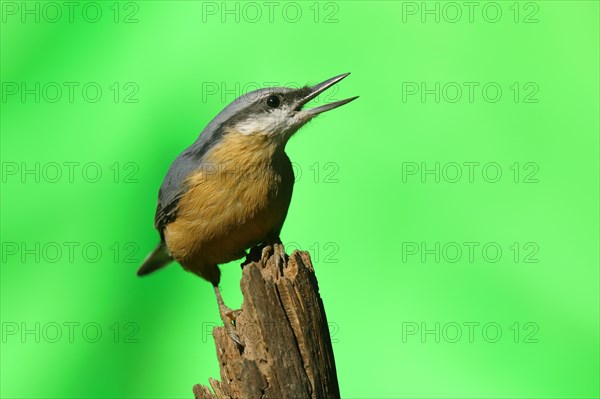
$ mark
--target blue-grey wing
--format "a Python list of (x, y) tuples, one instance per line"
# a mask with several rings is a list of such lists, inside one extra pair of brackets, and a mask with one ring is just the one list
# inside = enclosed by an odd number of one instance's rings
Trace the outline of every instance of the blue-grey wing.
[(185, 152), (175, 159), (169, 170), (159, 191), (157, 207), (155, 217), (155, 227), (161, 234), (166, 226), (176, 218), (178, 203), (187, 190), (185, 186), (185, 180), (187, 176), (195, 170), (198, 166), (191, 162)]
[(220, 129), (214, 129), (211, 133), (204, 132), (197, 141), (181, 153), (174, 161), (170, 167), (159, 191), (157, 207), (155, 217), (155, 227), (159, 232), (162, 238), (164, 228), (170, 223), (176, 219), (178, 204), (183, 195), (187, 192), (186, 179), (193, 172), (202, 168), (202, 162), (205, 154), (217, 141), (220, 137)]

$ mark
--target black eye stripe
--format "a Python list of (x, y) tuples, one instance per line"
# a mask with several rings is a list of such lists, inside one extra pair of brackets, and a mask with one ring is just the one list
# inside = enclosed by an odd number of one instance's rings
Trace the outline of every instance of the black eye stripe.
[(276, 108), (280, 106), (281, 101), (280, 97), (276, 95), (270, 95), (267, 99), (266, 103), (267, 103), (268, 106), (272, 108)]

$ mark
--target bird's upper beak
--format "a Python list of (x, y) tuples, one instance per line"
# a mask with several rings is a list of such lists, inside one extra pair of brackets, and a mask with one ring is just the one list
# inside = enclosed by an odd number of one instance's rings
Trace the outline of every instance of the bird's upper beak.
[[(309, 92), (298, 100), (295, 105), (295, 110), (299, 110), (307, 103), (329, 88), (336, 84), (351, 73), (345, 73), (326, 80), (310, 88)], [(331, 110), (355, 100), (358, 96), (353, 97), (305, 110), (302, 111), (309, 114), (313, 117), (321, 113)]]

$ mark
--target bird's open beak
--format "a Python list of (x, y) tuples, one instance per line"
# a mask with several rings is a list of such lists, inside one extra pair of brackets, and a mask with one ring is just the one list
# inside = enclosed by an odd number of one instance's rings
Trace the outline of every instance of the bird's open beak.
[[(310, 88), (310, 92), (298, 101), (295, 108), (296, 110), (300, 110), (304, 105), (316, 97), (320, 94), (340, 81), (351, 73), (346, 73), (329, 79)], [(355, 100), (358, 96), (357, 96), (313, 108), (304, 110), (302, 111), (314, 116), (319, 114), (336, 108)]]

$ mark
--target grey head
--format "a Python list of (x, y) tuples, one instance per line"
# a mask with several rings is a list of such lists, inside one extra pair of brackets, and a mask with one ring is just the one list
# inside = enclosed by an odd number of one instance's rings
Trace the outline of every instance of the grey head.
[(307, 86), (302, 88), (274, 87), (260, 89), (245, 94), (235, 100), (222, 110), (205, 128), (196, 141), (176, 158), (169, 170), (159, 192), (159, 199), (154, 224), (161, 234), (165, 226), (175, 218), (177, 203), (186, 190), (183, 183), (189, 174), (201, 167), (204, 156), (223, 136), (229, 130), (246, 135), (258, 134), (267, 136), (283, 148), (288, 140), (300, 127), (319, 114), (331, 110), (355, 100), (358, 96), (304, 110), (305, 105), (320, 94), (349, 75), (349, 72), (329, 79), (312, 87)]
[(235, 100), (220, 112), (206, 127), (197, 141), (201, 142), (213, 140), (215, 136), (222, 135), (226, 128), (245, 135), (256, 134), (268, 135), (284, 144), (304, 124), (319, 114), (338, 107), (356, 99), (357, 96), (310, 109), (302, 109), (308, 102), (350, 74), (346, 73), (327, 80), (312, 87), (307, 86), (297, 89), (285, 87), (273, 87), (256, 90), (245, 94)]

